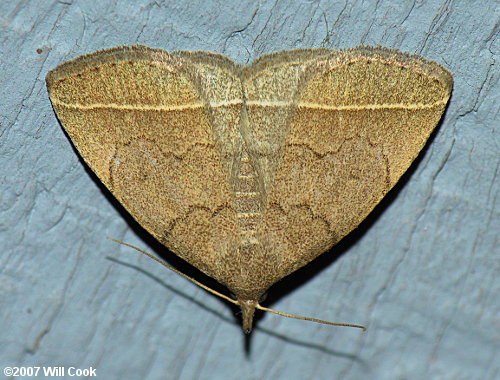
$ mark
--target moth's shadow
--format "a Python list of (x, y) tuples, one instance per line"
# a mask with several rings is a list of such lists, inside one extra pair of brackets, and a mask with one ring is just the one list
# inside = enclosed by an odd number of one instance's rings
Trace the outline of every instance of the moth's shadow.
[[(439, 130), (446, 111), (441, 120), (430, 136), (426, 144), (412, 164), (399, 181), (359, 226), (329, 251), (323, 254), (304, 267), (284, 278), (269, 289), (264, 300), (260, 303), (264, 306), (270, 307), (277, 301), (314, 277), (334, 262), (353, 246), (375, 222), (397, 196), (412, 176)], [(73, 149), (89, 175), (99, 187), (107, 199), (116, 209), (135, 233), (160, 257), (169, 264), (188, 276), (221, 293), (229, 295), (227, 289), (215, 280), (200, 271), (171, 252), (154, 238), (138, 224), (102, 183), (81, 157), (72, 143)], [(294, 340), (264, 329), (259, 329), (258, 322), (263, 316), (263, 312), (256, 310), (253, 327), (285, 341), (312, 347), (307, 343)], [(237, 323), (241, 324), (241, 312), (237, 306), (226, 303), (232, 309)], [(249, 354), (251, 350), (251, 335), (245, 337), (245, 351)], [(185, 294), (170, 288), (173, 291), (185, 297)], [(203, 307), (199, 302), (191, 300), (199, 306)], [(332, 354), (343, 355), (337, 352), (330, 352)], [(71, 140), (63, 129), (68, 139)], [(221, 314), (215, 313), (224, 318)], [(156, 279), (153, 275), (150, 276)]]

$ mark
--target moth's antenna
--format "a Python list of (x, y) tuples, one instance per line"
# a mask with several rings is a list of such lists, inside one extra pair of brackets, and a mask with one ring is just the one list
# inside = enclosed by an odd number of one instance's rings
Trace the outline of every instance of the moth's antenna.
[(324, 324), (336, 326), (350, 327), (359, 328), (365, 331), (366, 331), (366, 327), (361, 325), (354, 324), (340, 323), (331, 322), (314, 318), (299, 316), (282, 312), (272, 309), (264, 307), (257, 303), (256, 308), (261, 310), (270, 312), (281, 316), (286, 317), (314, 322)]
[(107, 239), (134, 249), (159, 263), (168, 269), (172, 271), (190, 281), (203, 289), (213, 294), (234, 304), (239, 305), (238, 301), (232, 299), (206, 286), (169, 265), (163, 261), (139, 248), (121, 241), (108, 237)]
[[(107, 239), (131, 248), (145, 255), (159, 263), (163, 266), (188, 280), (212, 294), (241, 307), (241, 303), (233, 299), (206, 286), (169, 265), (163, 261), (149, 253), (139, 248), (124, 242), (108, 237)], [(336, 323), (313, 318), (299, 316), (282, 312), (261, 306), (260, 304), (256, 303), (254, 307), (260, 310), (270, 312), (285, 317), (314, 322), (324, 324), (336, 326), (360, 328), (365, 331), (366, 327), (361, 325), (342, 323)]]

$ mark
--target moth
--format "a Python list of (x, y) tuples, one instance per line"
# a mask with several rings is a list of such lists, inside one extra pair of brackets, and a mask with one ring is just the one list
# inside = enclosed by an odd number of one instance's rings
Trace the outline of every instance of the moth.
[(91, 53), (62, 64), (47, 74), (46, 82), (51, 102), (60, 122), (84, 160), (116, 198), (141, 225), (172, 252), (223, 284), (235, 295), (235, 299), (222, 296), (241, 307), (244, 331), (250, 332), (255, 309), (270, 310), (259, 305), (259, 299), (270, 286), (326, 251), (359, 225), (398, 180), (416, 157), (440, 119), (451, 93), (452, 75), (435, 62), (387, 48), (360, 47), (341, 51), (326, 49), (300, 49), (264, 55), (249, 66), (240, 65), (221, 55), (207, 52), (167, 51), (140, 46), (123, 46)]

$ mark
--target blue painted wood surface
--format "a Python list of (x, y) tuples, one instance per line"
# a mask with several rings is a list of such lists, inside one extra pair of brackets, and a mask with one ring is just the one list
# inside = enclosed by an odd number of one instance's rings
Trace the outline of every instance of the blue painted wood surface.
[[(57, 366), (94, 367), (100, 379), (499, 379), (500, 284), (498, 227), (500, 223), (499, 190), (499, 80), (498, 1), (294, 1), (257, 2), (221, 1), (6, 1), (0, 3), (1, 102), (0, 107), (0, 366)], [(367, 324), (368, 332), (326, 326), (261, 314), (251, 339), (246, 342), (234, 312), (227, 304), (135, 252), (105, 239), (109, 236), (151, 250), (191, 274), (191, 270), (156, 245), (111, 198), (80, 161), (58, 123), (50, 105), (44, 82), (46, 72), (64, 61), (95, 50), (118, 45), (139, 43), (168, 50), (208, 50), (225, 54), (240, 63), (247, 63), (264, 53), (283, 49), (324, 46), (339, 49), (363, 44), (393, 47), (439, 62), (453, 73), (455, 82), (451, 101), (437, 133), (400, 184), (357, 231), (332, 251), (270, 291), (268, 306), (287, 312), (335, 321)]]

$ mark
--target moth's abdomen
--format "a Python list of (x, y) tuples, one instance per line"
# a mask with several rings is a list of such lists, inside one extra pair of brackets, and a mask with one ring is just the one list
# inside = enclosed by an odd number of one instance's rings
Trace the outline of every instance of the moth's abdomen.
[(234, 199), (238, 222), (240, 229), (240, 252), (245, 258), (250, 258), (255, 251), (259, 249), (261, 243), (256, 233), (257, 227), (260, 223), (262, 219), (262, 203), (263, 195), (259, 183), (256, 171), (249, 157), (246, 145), (243, 145), (241, 154), (238, 162), (239, 166), (234, 186)]

